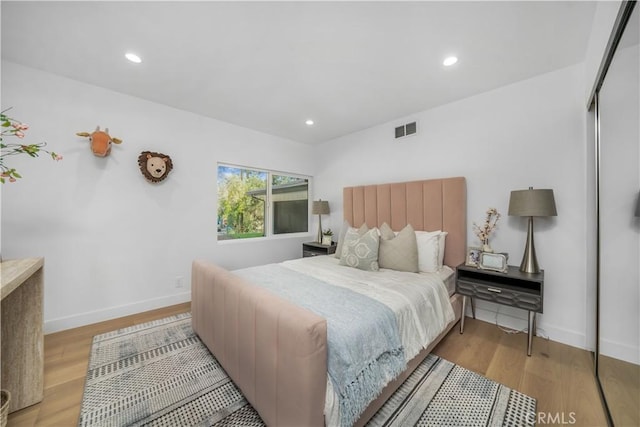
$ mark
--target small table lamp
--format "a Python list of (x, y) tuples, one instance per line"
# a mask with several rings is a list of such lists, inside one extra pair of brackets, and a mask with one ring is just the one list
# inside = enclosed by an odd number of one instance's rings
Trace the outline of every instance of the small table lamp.
[(328, 201), (322, 201), (321, 199), (317, 201), (313, 201), (312, 208), (312, 214), (317, 214), (319, 217), (319, 222), (317, 240), (318, 244), (322, 242), (322, 234), (321, 215), (325, 214), (325, 215), (330, 213), (329, 205)]
[(524, 216), (529, 217), (527, 239), (526, 245), (522, 261), (520, 267), (520, 271), (528, 273), (539, 273), (540, 271), (536, 256), (533, 235), (533, 216), (557, 216), (553, 190), (549, 189), (534, 189), (530, 186), (528, 190), (518, 190), (512, 191), (510, 196), (508, 216)]

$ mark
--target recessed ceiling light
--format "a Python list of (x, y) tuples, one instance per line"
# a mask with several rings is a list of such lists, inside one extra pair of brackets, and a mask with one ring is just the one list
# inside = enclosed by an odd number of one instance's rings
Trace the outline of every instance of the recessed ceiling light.
[(458, 58), (455, 56), (450, 56), (444, 59), (443, 64), (445, 66), (450, 66), (455, 64), (456, 62), (457, 64)]
[(125, 56), (129, 61), (136, 63), (140, 63), (142, 62), (141, 58), (137, 55), (133, 53), (126, 53)]
[(314, 121), (310, 119), (306, 120), (305, 123), (306, 125), (310, 126), (314, 125)]

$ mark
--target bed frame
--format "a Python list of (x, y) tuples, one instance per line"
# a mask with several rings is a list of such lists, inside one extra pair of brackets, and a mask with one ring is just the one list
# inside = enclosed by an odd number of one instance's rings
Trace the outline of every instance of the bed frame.
[[(204, 260), (194, 260), (192, 268), (192, 318), (193, 328), (268, 426), (323, 426), (327, 365), (327, 327), (325, 319), (249, 283), (220, 267)], [(444, 264), (454, 267), (465, 261), (466, 251), (466, 183), (462, 177), (343, 188), (344, 218), (357, 228), (363, 223), (375, 228), (386, 222), (395, 230), (399, 230), (409, 223), (417, 230), (447, 230)], [(430, 346), (409, 362), (407, 370), (384, 388), (380, 396), (369, 405), (355, 425), (363, 425), (380, 407), (454, 325), (461, 316), (461, 298), (455, 294), (451, 299), (456, 317)]]

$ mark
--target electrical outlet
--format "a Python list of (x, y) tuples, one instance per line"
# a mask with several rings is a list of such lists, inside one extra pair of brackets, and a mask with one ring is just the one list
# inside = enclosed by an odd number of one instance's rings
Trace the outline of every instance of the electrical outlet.
[(182, 288), (184, 287), (184, 283), (183, 278), (182, 276), (176, 276), (174, 286), (175, 284), (175, 288)]

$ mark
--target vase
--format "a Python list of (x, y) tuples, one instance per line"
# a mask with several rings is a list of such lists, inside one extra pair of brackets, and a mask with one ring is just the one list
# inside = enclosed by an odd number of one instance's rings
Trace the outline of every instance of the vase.
[(493, 251), (493, 250), (490, 246), (488, 242), (488, 240), (487, 240), (483, 242), (482, 249), (483, 252), (487, 252), (492, 253)]

